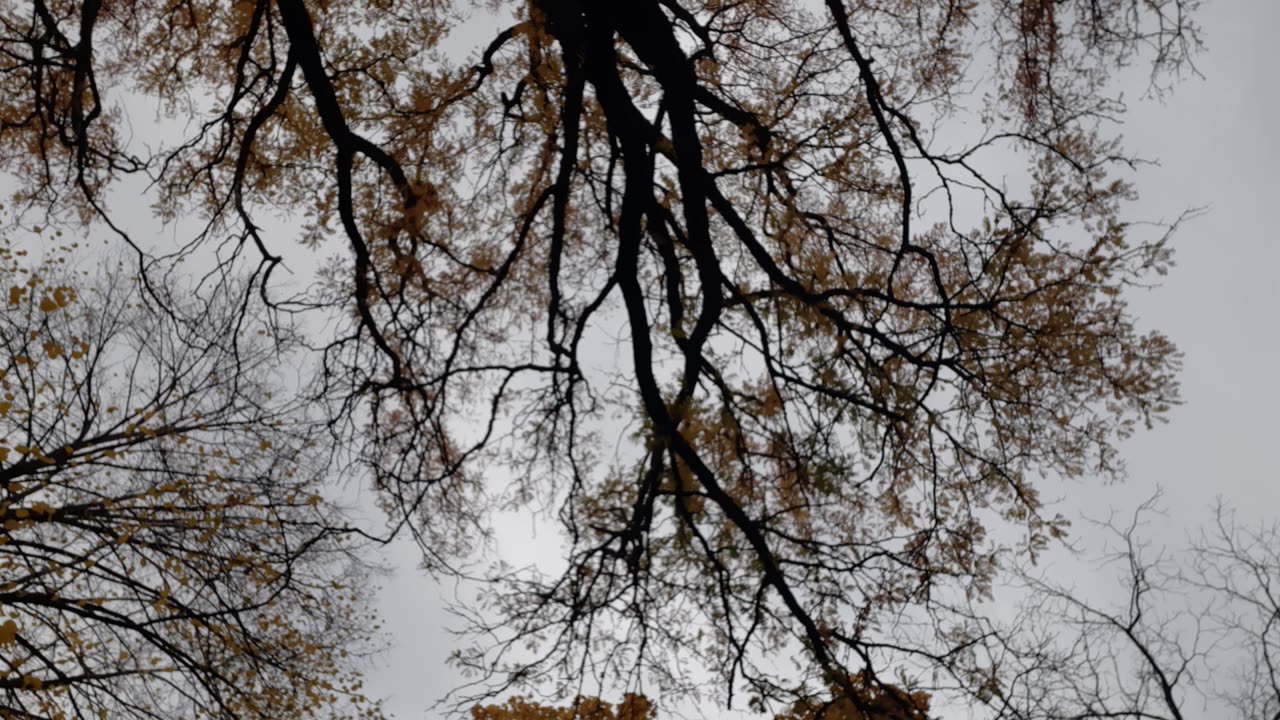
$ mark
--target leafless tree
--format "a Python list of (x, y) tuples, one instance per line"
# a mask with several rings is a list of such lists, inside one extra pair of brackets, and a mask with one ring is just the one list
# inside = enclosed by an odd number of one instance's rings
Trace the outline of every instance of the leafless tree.
[(1274, 521), (1252, 526), (1237, 524), (1235, 513), (1220, 504), (1214, 510), (1214, 523), (1180, 553), (1155, 548), (1142, 535), (1152, 518), (1158, 517), (1158, 495), (1140, 506), (1127, 521), (1106, 520), (1092, 523), (1093, 540), (1103, 539), (1108, 547), (1099, 572), (1106, 574), (1089, 590), (1028, 570), (1021, 574), (1024, 602), (1015, 622), (991, 623), (979, 646), (987, 674), (972, 696), (988, 709), (989, 717), (1023, 720), (1101, 720), (1107, 718), (1174, 720), (1234, 717), (1243, 720), (1276, 720), (1280, 715), (1280, 685), (1276, 662), (1280, 641), (1280, 526)]

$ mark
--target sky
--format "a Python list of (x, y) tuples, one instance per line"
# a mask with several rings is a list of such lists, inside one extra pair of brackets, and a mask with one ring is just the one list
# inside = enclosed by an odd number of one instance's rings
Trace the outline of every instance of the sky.
[[(1128, 481), (1113, 486), (1090, 480), (1044, 485), (1043, 491), (1069, 518), (1110, 508), (1127, 513), (1160, 489), (1163, 514), (1142, 531), (1154, 546), (1182, 547), (1211, 517), (1211, 506), (1219, 497), (1236, 508), (1244, 522), (1280, 518), (1280, 483), (1272, 468), (1280, 402), (1280, 374), (1274, 369), (1280, 354), (1280, 244), (1273, 229), (1273, 214), (1280, 205), (1280, 137), (1280, 82), (1276, 78), (1276, 29), (1280, 27), (1280, 0), (1208, 0), (1199, 12), (1207, 49), (1195, 61), (1202, 77), (1189, 77), (1164, 98), (1144, 97), (1146, 75), (1137, 71), (1126, 77), (1131, 109), (1123, 125), (1128, 148), (1159, 163), (1141, 168), (1133, 178), (1142, 197), (1128, 211), (1129, 220), (1171, 221), (1190, 208), (1204, 208), (1173, 238), (1177, 265), (1158, 289), (1130, 293), (1131, 303), (1143, 327), (1167, 333), (1185, 353), (1182, 392), (1184, 403), (1170, 414), (1168, 423), (1136, 435), (1121, 446), (1130, 471)], [(464, 679), (445, 661), (456, 642), (445, 604), (455, 597), (453, 585), (439, 585), (418, 568), (418, 550), (406, 541), (397, 541), (380, 558), (391, 570), (377, 579), (376, 603), (388, 635), (389, 651), (371, 661), (366, 687), (394, 717), (404, 720), (440, 717), (433, 705)], [(523, 515), (504, 516), (498, 528), (500, 541), (516, 564), (553, 557), (561, 547), (555, 535)], [(1061, 579), (1087, 593), (1105, 597), (1115, 589), (1114, 575), (1108, 570), (1093, 572), (1063, 556), (1042, 564), (1046, 573), (1071, 573)], [(481, 23), (473, 26), (477, 43), (492, 35)]]
[[(1280, 241), (1274, 229), (1274, 213), (1280, 202), (1280, 85), (1275, 50), (1280, 4), (1272, 0), (1218, 0), (1205, 3), (1199, 14), (1207, 49), (1195, 61), (1202, 77), (1189, 77), (1163, 98), (1144, 97), (1147, 77), (1139, 71), (1126, 76), (1126, 95), (1131, 104), (1123, 129), (1128, 147), (1159, 164), (1142, 167), (1134, 177), (1141, 197), (1129, 210), (1129, 220), (1171, 221), (1188, 209), (1204, 208), (1173, 239), (1177, 265), (1158, 288), (1129, 295), (1142, 327), (1165, 331), (1185, 353), (1181, 405), (1171, 413), (1168, 423), (1132, 437), (1121, 447), (1129, 469), (1128, 481), (1114, 486), (1091, 480), (1044, 486), (1045, 498), (1057, 498), (1064, 516), (1102, 515), (1108, 507), (1127, 514), (1160, 489), (1162, 514), (1142, 530), (1154, 547), (1182, 548), (1212, 518), (1211, 507), (1219, 497), (1236, 508), (1242, 521), (1280, 518), (1280, 479), (1273, 469), (1280, 404), (1280, 318)], [(415, 550), (399, 544), (388, 557), (400, 570), (383, 580), (378, 602), (387, 626), (394, 629), (393, 647), (372, 669), (370, 687), (399, 719), (437, 717), (431, 706), (461, 679), (445, 662), (453, 642), (442, 602), (452, 594), (414, 569)], [(1112, 570), (1091, 570), (1064, 557), (1051, 558), (1041, 566), (1052, 577), (1057, 567), (1072, 575), (1059, 578), (1088, 595), (1105, 598), (1116, 589)], [(533, 554), (555, 552), (559, 543), (524, 519), (513, 518), (501, 531), (506, 540)], [(1079, 537), (1086, 549), (1094, 549), (1089, 537)]]
[(1273, 468), (1280, 377), (1273, 369), (1280, 352), (1280, 275), (1280, 249), (1272, 215), (1280, 188), (1275, 165), (1280, 156), (1280, 85), (1275, 78), (1274, 38), (1267, 30), (1280, 24), (1280, 3), (1261, 0), (1207, 2), (1201, 13), (1207, 49), (1196, 61), (1203, 78), (1190, 78), (1165, 99), (1133, 102), (1125, 130), (1127, 144), (1139, 154), (1160, 161), (1157, 166), (1143, 168), (1136, 176), (1141, 199), (1130, 210), (1131, 219), (1171, 220), (1190, 207), (1205, 211), (1187, 223), (1172, 240), (1177, 264), (1159, 288), (1129, 295), (1136, 315), (1146, 328), (1165, 331), (1185, 353), (1181, 405), (1171, 413), (1167, 424), (1136, 435), (1123, 446), (1130, 478), (1122, 487), (1085, 487), (1064, 497), (1067, 505), (1096, 506), (1105, 498), (1117, 507), (1132, 507), (1160, 487), (1169, 520), (1151, 529), (1152, 539), (1175, 545), (1210, 518), (1210, 505), (1219, 497), (1238, 509), (1242, 518), (1257, 521), (1280, 516), (1280, 486)]

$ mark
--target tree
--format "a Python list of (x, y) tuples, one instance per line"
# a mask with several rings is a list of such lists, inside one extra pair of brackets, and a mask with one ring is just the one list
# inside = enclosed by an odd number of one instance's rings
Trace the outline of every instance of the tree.
[[(851, 685), (860, 691), (857, 695), (847, 697), (839, 684), (831, 687), (831, 697), (823, 699), (807, 699), (796, 703), (787, 713), (776, 715), (774, 720), (928, 720), (928, 695), (924, 693), (910, 693), (889, 685), (868, 683), (865, 675), (849, 678)], [(469, 711), (473, 720), (655, 720), (657, 714), (651, 702), (642, 695), (627, 694), (617, 706), (593, 697), (578, 696), (568, 706), (547, 706), (517, 696), (500, 705), (477, 705)]]
[[(149, 308), (139, 287), (118, 269), (93, 275), (64, 268), (65, 255), (51, 248), (44, 263), (31, 263), (25, 251), (7, 244), (0, 253), (0, 272), (6, 297), (0, 312), (0, 519), (0, 716), (16, 719), (378, 717), (377, 706), (361, 698), (354, 660), (372, 636), (353, 547), (329, 529), (341, 516), (323, 497), (323, 465), (315, 461), (315, 430), (292, 404), (273, 400), (273, 367), (293, 341), (232, 343), (229, 339), (258, 328), (224, 297), (186, 318)], [(172, 310), (192, 310), (186, 303), (170, 297)]]
[(561, 707), (544, 705), (519, 697), (511, 698), (501, 705), (477, 705), (470, 710), (472, 720), (656, 720), (655, 707), (642, 695), (626, 694), (621, 701), (615, 705), (597, 698), (578, 696), (567, 706)]
[(1127, 718), (1154, 720), (1189, 720), (1196, 717), (1235, 717), (1243, 720), (1280, 718), (1280, 526), (1273, 521), (1252, 526), (1239, 523), (1234, 512), (1219, 503), (1213, 523), (1183, 554), (1153, 548), (1142, 532), (1158, 509), (1159, 494), (1140, 506), (1126, 523), (1112, 518), (1095, 523), (1096, 534), (1106, 541), (1105, 568), (1117, 570), (1119, 597), (1104, 599), (1040, 574), (1023, 573), (1027, 597), (1019, 617), (988, 634), (979, 646), (989, 678), (979, 699), (993, 719), (1044, 720)]
[[(326, 402), (336, 446), (357, 448), (398, 527), (413, 533), (436, 572), (459, 572), (458, 555), (478, 545), (491, 507), (552, 508), (568, 540), (564, 573), (547, 576), (494, 572), (490, 605), (469, 617), (481, 645), (458, 656), (487, 694), (521, 683), (655, 683), (678, 695), (698, 682), (688, 663), (711, 670), (722, 693), (789, 703), (833, 682), (855, 697), (851, 677), (915, 665), (968, 677), (953, 662), (970, 643), (963, 597), (987, 593), (1002, 552), (1035, 553), (1065, 528), (1041, 511), (1040, 477), (1121, 474), (1114, 443), (1174, 404), (1179, 354), (1164, 336), (1137, 329), (1122, 292), (1169, 267), (1164, 233), (1147, 236), (1124, 219), (1133, 164), (1110, 123), (1125, 110), (1112, 81), (1121, 67), (1148, 62), (1154, 89), (1188, 68), (1198, 43), (1193, 0), (641, 0), (623, 3), (538, 0), (484, 4), (507, 25), (460, 62), (450, 54), (468, 5), (444, 0), (103, 2), (42, 0), (3, 6), (4, 166), (24, 179), (18, 201), (31, 212), (103, 222), (135, 244), (106, 196), (115, 179), (145, 173), (162, 218), (198, 219), (202, 229), (167, 258), (198, 257), (218, 240), (223, 273), (250, 264), (261, 301), (279, 314), (319, 307), (327, 320), (314, 396)], [(314, 292), (290, 297), (273, 272), (297, 252), (264, 229), (266, 213), (293, 213), (305, 241), (343, 247)], [(129, 138), (139, 97), (188, 130), (181, 140), (154, 151)], [(769, 659), (784, 650), (805, 658), (798, 674)]]
[(830, 689), (830, 697), (822, 700), (804, 700), (793, 705), (789, 712), (775, 716), (775, 720), (929, 720), (929, 694), (924, 692), (910, 692), (902, 688), (875, 679), (866, 673), (849, 678), (849, 685), (856, 689), (856, 694), (849, 695), (845, 685), (833, 683)]

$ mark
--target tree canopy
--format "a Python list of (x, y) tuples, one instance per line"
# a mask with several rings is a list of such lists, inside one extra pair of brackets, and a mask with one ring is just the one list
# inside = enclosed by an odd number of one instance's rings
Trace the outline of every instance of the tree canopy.
[[(854, 698), (853, 676), (887, 689), (891, 669), (935, 669), (951, 686), (980, 688), (987, 678), (964, 651), (976, 641), (967, 603), (988, 591), (1003, 553), (1035, 554), (1065, 526), (1042, 511), (1039, 489), (1054, 478), (1121, 474), (1116, 441), (1161, 417), (1177, 399), (1178, 353), (1167, 338), (1137, 327), (1123, 292), (1167, 270), (1166, 228), (1149, 232), (1126, 222), (1133, 164), (1112, 122), (1125, 112), (1113, 79), (1127, 65), (1149, 66), (1153, 89), (1188, 69), (1198, 43), (1193, 0), (645, 0), (626, 1), (242, 0), (37, 0), (0, 5), (0, 163), (22, 183), (16, 200), (29, 215), (94, 223), (138, 247), (144, 278), (163, 273), (165, 260), (215, 257), (209, 287), (249, 273), (241, 307), (259, 307), (277, 322), (313, 310), (325, 319), (311, 336), (321, 368), (306, 395), (325, 410), (335, 446), (349, 449), (370, 475), (397, 529), (413, 533), (433, 570), (449, 574), (484, 535), (491, 509), (550, 509), (566, 537), (564, 572), (486, 574), (489, 604), (468, 617), (479, 644), (457, 655), (487, 693), (526, 683), (574, 687), (585, 679), (683, 693), (710, 671), (723, 696), (789, 703), (835, 684)], [(144, 178), (159, 218), (197, 227), (178, 244), (153, 248), (131, 231), (111, 192), (132, 176)], [(297, 241), (340, 251), (302, 294), (279, 282), (279, 267), (304, 265)], [(182, 136), (150, 146), (129, 131), (152, 111)], [(475, 44), (473, 15), (502, 25)], [(296, 223), (296, 233), (267, 230), (281, 213)], [(779, 651), (801, 658), (798, 671), (772, 661)]]
[[(863, 675), (849, 678), (850, 685), (858, 690), (858, 694), (848, 697), (839, 685), (833, 687), (830, 698), (809, 699), (795, 703), (787, 713), (776, 715), (774, 720), (928, 720), (928, 695), (924, 693), (908, 693), (888, 685), (869, 685)], [(652, 703), (643, 695), (627, 694), (616, 705), (598, 698), (578, 696), (570, 704), (563, 706), (545, 705), (517, 696), (500, 705), (476, 705), (469, 711), (473, 720), (655, 720), (657, 714)]]
[(355, 658), (373, 636), (361, 567), (349, 544), (328, 528), (341, 519), (325, 493), (323, 466), (316, 461), (315, 430), (292, 401), (272, 401), (278, 347), (264, 342), (228, 342), (245, 318), (227, 301), (200, 308), (201, 321), (187, 325), (142, 301), (142, 290), (123, 268), (90, 273), (67, 270), (63, 253), (52, 251), (43, 263), (27, 260), (27, 251), (6, 245), (0, 253), (0, 280), (8, 298), (0, 308), (0, 439), (0, 717), (25, 719), (379, 717), (377, 705), (362, 698)]
[(644, 696), (627, 694), (621, 701), (615, 704), (592, 697), (577, 696), (568, 706), (549, 706), (530, 701), (522, 697), (514, 697), (499, 705), (477, 705), (471, 709), (470, 714), (473, 720), (655, 720), (656, 714), (653, 705)]

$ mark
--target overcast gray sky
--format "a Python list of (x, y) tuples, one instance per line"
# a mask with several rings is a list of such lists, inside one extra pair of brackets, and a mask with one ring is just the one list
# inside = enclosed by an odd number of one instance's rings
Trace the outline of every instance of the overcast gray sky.
[[(1258, 520), (1280, 516), (1280, 486), (1272, 466), (1280, 396), (1280, 319), (1280, 247), (1272, 227), (1280, 202), (1279, 162), (1280, 73), (1280, 0), (1208, 0), (1200, 13), (1207, 49), (1196, 61), (1204, 78), (1189, 78), (1164, 100), (1142, 99), (1144, 74), (1134, 73), (1125, 133), (1129, 148), (1160, 163), (1140, 170), (1135, 179), (1142, 197), (1130, 210), (1130, 220), (1172, 220), (1188, 208), (1203, 207), (1207, 212), (1185, 225), (1174, 241), (1178, 265), (1159, 289), (1130, 295), (1144, 327), (1167, 332), (1184, 351), (1183, 404), (1172, 413), (1170, 423), (1137, 435), (1123, 446), (1131, 477), (1124, 485), (1106, 486), (1091, 481), (1043, 487), (1046, 498), (1061, 498), (1064, 515), (1109, 508), (1130, 511), (1159, 487), (1164, 489), (1165, 520), (1146, 529), (1147, 536), (1157, 544), (1184, 546), (1189, 534), (1210, 519), (1210, 506), (1218, 496), (1238, 508), (1244, 520)], [(392, 644), (389, 653), (373, 662), (366, 687), (400, 720), (437, 716), (430, 706), (462, 680), (445, 662), (455, 643), (443, 605), (453, 588), (439, 586), (417, 569), (418, 551), (405, 541), (391, 546), (385, 559), (396, 571), (381, 580), (377, 601)], [(514, 517), (500, 529), (507, 548), (519, 550), (521, 562), (559, 551), (559, 540), (524, 517)], [(1087, 591), (1106, 592), (1115, 582), (1107, 572), (1068, 578)]]

